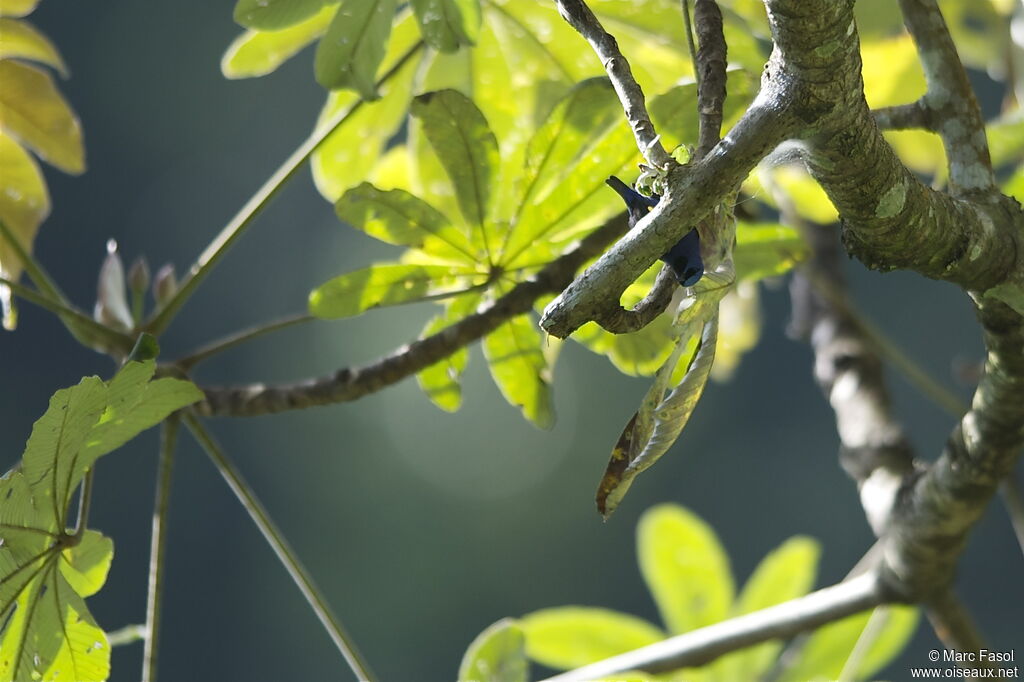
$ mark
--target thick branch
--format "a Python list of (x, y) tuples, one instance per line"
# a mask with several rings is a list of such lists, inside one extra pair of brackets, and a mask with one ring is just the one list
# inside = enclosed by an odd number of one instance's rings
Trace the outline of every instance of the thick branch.
[(673, 637), (651, 645), (552, 677), (544, 682), (585, 682), (635, 670), (659, 672), (703, 665), (726, 653), (772, 639), (783, 639), (876, 606), (886, 602), (886, 594), (875, 573), (870, 571), (863, 575), (784, 603)]
[(329, 376), (307, 380), (299, 383), (274, 386), (262, 384), (222, 388), (205, 388), (206, 399), (193, 408), (198, 414), (222, 416), (251, 416), (354, 400), (393, 384), (435, 363), (490, 332), (512, 317), (528, 312), (540, 296), (560, 291), (567, 284), (578, 269), (627, 229), (625, 214), (621, 215), (585, 237), (578, 245), (551, 263), (529, 280), (519, 283), (508, 293), (474, 314), (437, 333), (414, 342), (369, 366), (341, 369)]
[(796, 129), (797, 121), (790, 116), (788, 95), (783, 78), (763, 83), (761, 91), (744, 116), (720, 143), (701, 161), (672, 169), (668, 175), (668, 191), (656, 207), (547, 307), (541, 320), (541, 327), (554, 336), (564, 338), (587, 322), (598, 318), (608, 301), (619, 301), (624, 290), (699, 221), (710, 213), (731, 193), (762, 158)]
[(676, 164), (662, 146), (647, 111), (643, 92), (633, 76), (628, 62), (622, 54), (614, 37), (606, 31), (583, 0), (557, 0), (558, 9), (563, 18), (587, 40), (605, 68), (622, 105), (637, 142), (639, 150), (652, 166), (664, 169)]

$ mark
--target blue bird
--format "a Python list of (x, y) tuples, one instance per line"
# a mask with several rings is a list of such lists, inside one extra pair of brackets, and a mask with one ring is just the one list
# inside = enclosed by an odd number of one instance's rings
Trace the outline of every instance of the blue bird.
[[(679, 283), (684, 286), (693, 286), (703, 277), (704, 269), (700, 251), (700, 242), (697, 230), (693, 228), (685, 235), (666, 253), (660, 259), (671, 267)], [(628, 223), (631, 228), (653, 208), (660, 201), (660, 196), (647, 197), (641, 194), (615, 176), (611, 176), (605, 182), (620, 195), (626, 204), (628, 215)]]

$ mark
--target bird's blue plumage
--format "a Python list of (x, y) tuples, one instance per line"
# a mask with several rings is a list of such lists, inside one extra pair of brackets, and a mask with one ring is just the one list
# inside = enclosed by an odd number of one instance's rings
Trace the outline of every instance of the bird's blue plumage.
[[(692, 229), (660, 259), (671, 267), (681, 285), (692, 286), (700, 280), (704, 272), (703, 262), (701, 256), (699, 235), (696, 229)], [(629, 217), (629, 226), (632, 227), (654, 207), (660, 199), (657, 195), (650, 197), (644, 196), (615, 176), (611, 176), (605, 181), (624, 199)]]

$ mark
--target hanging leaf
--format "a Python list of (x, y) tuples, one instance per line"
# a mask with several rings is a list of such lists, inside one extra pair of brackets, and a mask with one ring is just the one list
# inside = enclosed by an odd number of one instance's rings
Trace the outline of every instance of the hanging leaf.
[(397, 0), (342, 0), (336, 14), (319, 43), (315, 59), (315, 72), (317, 81), (323, 87), (330, 90), (353, 88), (369, 101), (377, 98), (376, 77), (377, 70), (385, 54), (392, 26)]
[(493, 378), (507, 401), (521, 409), (525, 417), (539, 428), (546, 429), (553, 427), (555, 419), (551, 389), (551, 367), (544, 351), (544, 339), (538, 328), (529, 315), (521, 315), (511, 319), (486, 336), (483, 341), (483, 349)]
[(487, 228), (490, 199), (498, 157), (497, 141), (480, 111), (470, 99), (453, 89), (422, 94), (414, 99), (411, 112), (422, 124), (422, 129), (445, 169), (453, 187), (463, 217), (467, 224), (479, 231), (479, 241), (490, 255), (492, 240)]
[(240, 35), (230, 44), (221, 60), (221, 70), (224, 76), (230, 79), (248, 78), (262, 76), (274, 71), (283, 63), (296, 54), (323, 34), (337, 10), (337, 6), (332, 4), (324, 7), (307, 19), (283, 29), (267, 31), (261, 30), (249, 30)]
[(657, 505), (643, 513), (637, 527), (637, 554), (641, 572), (657, 605), (663, 621), (671, 634), (683, 633), (724, 620), (728, 615), (735, 591), (728, 557), (712, 528), (694, 514), (676, 504)]
[(19, 17), (24, 16), (32, 12), (38, 4), (39, 0), (0, 0), (0, 16), (12, 16)]
[(309, 296), (309, 311), (314, 316), (327, 319), (348, 317), (357, 315), (371, 308), (401, 304), (460, 294), (487, 281), (487, 275), (473, 272), (461, 271), (448, 266), (384, 263), (374, 265), (339, 276), (314, 289)]
[(266, 31), (280, 30), (299, 23), (317, 13), (324, 4), (323, 0), (238, 0), (234, 9), (234, 20), (239, 24), (247, 28)]
[(458, 680), (469, 682), (528, 682), (528, 663), (524, 651), (524, 639), (522, 631), (518, 623), (511, 619), (504, 619), (491, 625), (476, 637), (465, 652), (459, 669)]
[(479, 32), (481, 17), (480, 0), (412, 0), (412, 5), (424, 39), (428, 45), (443, 52), (453, 52), (461, 46), (472, 46)]
[(736, 244), (733, 254), (737, 281), (756, 281), (764, 278), (783, 274), (807, 257), (809, 250), (807, 245), (797, 230), (777, 223), (749, 223), (740, 221), (737, 225), (736, 234)]
[[(704, 390), (714, 358), (717, 341), (717, 314), (705, 324), (701, 341), (685, 375), (679, 385), (655, 408), (649, 434), (635, 432), (636, 425), (643, 429), (644, 421), (635, 416), (630, 421), (615, 447), (597, 493), (598, 510), (607, 519), (618, 505), (636, 476), (655, 462), (671, 447), (685, 426)], [(666, 372), (672, 374), (674, 364), (671, 357), (666, 366)], [(656, 386), (662, 385), (656, 377)]]
[(664, 632), (646, 620), (626, 614), (606, 609), (576, 606), (567, 606), (540, 610), (526, 615), (519, 621), (526, 638), (526, 653), (530, 659), (551, 668), (568, 669), (580, 667), (660, 641), (665, 637)]

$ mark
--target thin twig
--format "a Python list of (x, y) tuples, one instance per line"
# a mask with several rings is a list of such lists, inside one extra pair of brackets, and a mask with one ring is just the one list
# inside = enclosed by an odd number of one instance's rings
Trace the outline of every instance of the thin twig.
[(692, 64), (694, 71), (694, 78), (699, 93), (701, 75), (698, 66), (697, 49), (692, 26), (689, 0), (681, 0), (681, 7), (683, 18), (685, 33)]
[(876, 124), (880, 130), (897, 130), (920, 129), (933, 131), (934, 125), (929, 108), (922, 99), (912, 103), (875, 109), (871, 112)]
[(57, 301), (66, 306), (70, 307), (70, 303), (54, 280), (50, 277), (41, 264), (29, 250), (23, 246), (4, 221), (0, 219), (0, 234), (13, 250), (16, 258), (20, 261), (25, 272), (36, 287), (50, 298)]
[[(951, 589), (947, 588), (941, 591), (925, 603), (926, 613), (938, 638), (946, 648), (961, 652), (976, 654), (982, 650), (988, 648), (970, 614)], [(983, 669), (995, 667), (988, 660), (976, 655), (961, 666), (974, 669)]]
[(724, 36), (722, 14), (715, 0), (695, 0), (694, 9), (694, 22), (698, 40), (697, 69), (700, 73), (698, 84), (699, 139), (695, 158), (700, 159), (707, 155), (720, 139), (726, 88), (727, 45)]
[(666, 169), (674, 166), (675, 162), (661, 144), (647, 111), (644, 95), (641, 88), (633, 76), (628, 62), (620, 50), (614, 37), (606, 31), (583, 0), (556, 0), (561, 15), (591, 46), (605, 68), (622, 105), (628, 122), (634, 134), (639, 150), (649, 164), (657, 168)]
[(69, 304), (65, 304), (46, 294), (38, 292), (8, 279), (0, 277), (0, 286), (7, 286), (17, 296), (55, 314), (73, 337), (90, 347), (101, 346), (105, 349), (127, 352), (132, 346), (134, 342), (131, 336), (106, 326)]
[[(362, 107), (364, 100), (360, 99), (349, 107), (338, 112), (322, 125), (317, 127), (246, 203), (201, 254), (171, 299), (143, 326), (144, 330), (158, 336), (169, 324), (180, 308), (233, 244), (241, 236), (289, 179), (293, 177), (326, 139)], [(396, 75), (402, 68), (424, 45), (421, 40), (408, 50), (377, 82), (378, 88)]]
[(844, 663), (839, 675), (837, 682), (854, 682), (861, 668), (868, 653), (881, 633), (890, 617), (890, 608), (886, 606), (879, 606), (873, 609), (852, 650)]
[(212, 356), (264, 335), (293, 326), (318, 319), (307, 313), (298, 313), (275, 321), (252, 327), (213, 341), (174, 362), (174, 365), (184, 371), (188, 371), (200, 362)]
[(144, 651), (143, 655), (142, 682), (152, 682), (156, 681), (158, 656), (167, 528), (167, 519), (177, 436), (180, 425), (180, 416), (174, 414), (164, 422), (161, 428), (160, 448), (151, 532), (151, 540)]
[(293, 550), (269, 516), (262, 504), (203, 424), (193, 414), (185, 413), (184, 420), (187, 427), (215, 465), (290, 575), (315, 613), (336, 646), (360, 682), (373, 682), (376, 678), (357, 649), (351, 637), (331, 610), (325, 598), (315, 585)]
[(131, 624), (107, 633), (107, 640), (108, 644), (111, 648), (131, 644), (138, 641), (144, 641), (146, 638), (146, 627), (141, 624)]
[(616, 675), (630, 670), (642, 670), (653, 673), (703, 665), (724, 654), (772, 639), (785, 638), (887, 602), (884, 591), (876, 573), (872, 571), (852, 579), (774, 606), (676, 636), (648, 646), (549, 678), (546, 682), (583, 682)]

